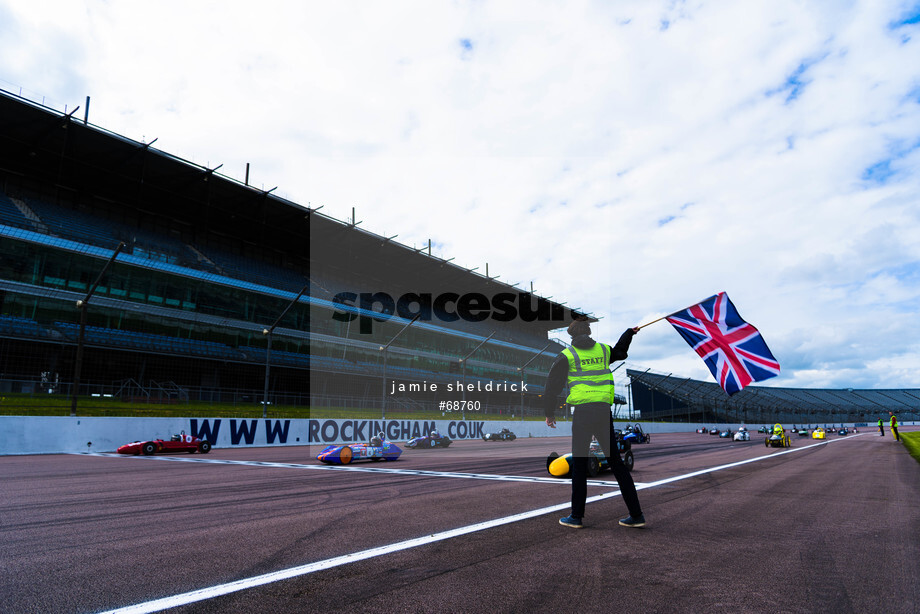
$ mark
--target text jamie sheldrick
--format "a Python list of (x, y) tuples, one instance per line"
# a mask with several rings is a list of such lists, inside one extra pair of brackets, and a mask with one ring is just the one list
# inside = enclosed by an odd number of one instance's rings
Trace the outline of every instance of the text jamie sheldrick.
[(524, 381), (516, 382), (496, 382), (490, 381), (484, 383), (480, 381), (473, 383), (465, 384), (458, 380), (454, 383), (442, 384), (423, 382), (402, 383), (392, 380), (390, 394), (398, 392), (436, 392), (440, 390), (448, 392), (460, 392), (464, 391), (473, 392), (528, 392), (527, 385)]

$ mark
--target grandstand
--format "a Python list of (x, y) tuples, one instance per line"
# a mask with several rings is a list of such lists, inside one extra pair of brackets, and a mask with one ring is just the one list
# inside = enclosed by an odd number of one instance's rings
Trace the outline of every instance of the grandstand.
[[(542, 414), (540, 395), (552, 359), (562, 348), (549, 332), (567, 326), (578, 312), (481, 272), (361, 228), (354, 219), (343, 222), (172, 155), (0, 90), (0, 392), (68, 396), (72, 395), (81, 315), (77, 307), (120, 244), (124, 246), (96, 288), (87, 310), (80, 395), (107, 395), (131, 401), (170, 402), (199, 401), (261, 405), (266, 378), (271, 405), (413, 411), (437, 409), (441, 401), (479, 402), (479, 411), (517, 417)], [(752, 386), (729, 398), (716, 384), (626, 368), (633, 418), (707, 424), (715, 422), (786, 423), (871, 422), (893, 410), (905, 422), (919, 419), (919, 390), (813, 390)], [(478, 308), (478, 316), (446, 318), (428, 303), (443, 297)], [(270, 346), (264, 330), (274, 325)], [(504, 309), (515, 317), (494, 317)]]
[[(200, 400), (225, 403), (260, 404), (266, 376), (272, 405), (418, 409), (436, 409), (440, 400), (478, 401), (482, 411), (521, 416), (521, 412), (540, 413), (539, 398), (549, 365), (562, 346), (548, 339), (548, 331), (566, 326), (578, 312), (421, 249), (412, 248), (272, 194), (157, 149), (6, 92), (0, 94), (0, 391), (71, 395), (81, 316), (75, 302), (84, 298), (120, 243), (125, 245), (97, 286), (88, 306), (79, 395), (106, 394), (133, 400)], [(482, 296), (492, 306), (501, 296), (512, 295), (521, 316), (505, 321), (492, 317), (451, 320), (437, 317), (402, 317), (380, 301), (367, 305), (342, 303), (342, 293), (396, 296)], [(440, 390), (386, 395), (388, 383), (440, 383)], [(485, 386), (489, 382), (516, 383), (517, 390), (457, 392), (458, 384)], [(274, 324), (270, 348), (264, 330)]]
[(681, 378), (644, 371), (628, 369), (632, 407), (645, 420), (660, 420), (703, 424), (726, 423), (769, 424), (776, 422), (795, 424), (858, 423), (875, 423), (880, 417), (887, 420), (889, 411), (895, 413), (902, 422), (920, 420), (920, 390), (843, 389), (802, 389), (749, 385), (741, 391), (729, 397), (717, 383)]

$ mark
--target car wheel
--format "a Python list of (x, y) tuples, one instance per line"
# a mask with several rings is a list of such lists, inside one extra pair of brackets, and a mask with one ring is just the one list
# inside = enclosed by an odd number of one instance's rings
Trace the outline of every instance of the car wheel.
[(559, 457), (559, 454), (555, 452), (551, 452), (548, 456), (546, 462), (547, 470), (549, 470), (549, 468), (552, 462)]
[(432, 439), (433, 440), (429, 440), (429, 447), (433, 448), (437, 445), (436, 441)]
[(144, 455), (153, 455), (156, 451), (156, 445), (152, 442), (146, 442), (142, 447), (142, 451)]
[(597, 476), (600, 470), (600, 465), (599, 461), (596, 457), (592, 456), (589, 460), (588, 471), (589, 476), (593, 477)]
[(207, 441), (201, 441), (198, 446), (199, 452), (203, 454), (207, 454), (211, 449), (211, 444)]
[(765, 438), (765, 447), (769, 447), (770, 444), (769, 439), (770, 438)]
[(341, 464), (349, 464), (353, 457), (353, 451), (348, 445), (342, 448), (340, 454), (340, 458)]
[(634, 464), (634, 457), (632, 451), (627, 451), (624, 457), (623, 461), (625, 466), (626, 466), (627, 470), (632, 471)]
[(511, 435), (510, 438), (511, 441), (514, 441), (516, 439), (516, 435)]

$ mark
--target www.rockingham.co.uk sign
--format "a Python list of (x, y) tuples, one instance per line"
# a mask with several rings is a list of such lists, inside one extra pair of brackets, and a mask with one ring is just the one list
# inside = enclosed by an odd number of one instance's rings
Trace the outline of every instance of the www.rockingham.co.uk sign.
[(0, 416), (0, 455), (91, 452), (114, 452), (119, 446), (135, 441), (163, 439), (182, 433), (206, 438), (215, 448), (234, 447), (295, 446), (364, 442), (382, 432), (388, 440), (399, 442), (428, 434), (434, 429), (454, 440), (472, 440), (508, 427), (519, 437), (570, 436), (570, 422), (560, 422), (555, 430), (537, 421), (427, 420), (300, 419), (262, 419), (167, 417), (152, 418), (35, 416)]
[(325, 420), (310, 419), (302, 420), (244, 419), (203, 419), (191, 418), (189, 422), (188, 434), (207, 440), (217, 445), (243, 446), (252, 445), (320, 444), (362, 442), (380, 433), (392, 441), (404, 441), (416, 437), (425, 436), (435, 429), (453, 439), (480, 439), (484, 433), (485, 421), (354, 420), (331, 419)]

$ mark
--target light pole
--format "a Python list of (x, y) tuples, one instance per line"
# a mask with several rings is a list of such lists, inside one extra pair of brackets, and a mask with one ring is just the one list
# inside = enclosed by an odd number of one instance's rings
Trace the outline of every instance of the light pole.
[(421, 314), (417, 314), (412, 320), (408, 322), (405, 326), (392, 337), (386, 345), (378, 347), (383, 353), (382, 393), (382, 419), (386, 419), (386, 378), (388, 354), (388, 348), (396, 339), (400, 335), (410, 326), (418, 320)]
[(462, 358), (460, 360), (462, 371), (462, 401), (461, 405), (462, 415), (462, 419), (465, 420), (465, 410), (466, 404), (465, 400), (466, 396), (466, 363), (470, 357), (495, 335), (495, 330), (490, 335), (476, 346), (469, 354)]
[(524, 370), (528, 365), (545, 351), (554, 341), (549, 341), (546, 345), (537, 352), (525, 363), (517, 369), (521, 375), (520, 409), (521, 411), (521, 420), (523, 423), (524, 417), (524, 395), (523, 386)]
[(306, 284), (297, 295), (285, 308), (275, 321), (269, 328), (263, 329), (263, 334), (267, 336), (267, 344), (265, 374), (263, 397), (263, 418), (267, 418), (268, 393), (270, 377), (270, 359), (272, 343), (272, 335), (274, 330), (286, 315), (293, 305), (297, 303), (302, 295), (307, 291), (309, 284)]
[(102, 278), (112, 263), (121, 251), (126, 246), (125, 242), (120, 242), (112, 255), (106, 263), (82, 300), (77, 300), (76, 305), (80, 310), (80, 322), (74, 368), (73, 386), (71, 404), (71, 417), (75, 417), (77, 411), (78, 395), (81, 375), (87, 313), (88, 304)]

